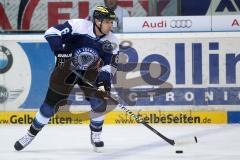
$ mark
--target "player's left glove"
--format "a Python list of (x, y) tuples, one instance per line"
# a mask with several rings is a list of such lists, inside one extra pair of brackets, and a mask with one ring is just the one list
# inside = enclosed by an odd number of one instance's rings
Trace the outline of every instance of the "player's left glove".
[(97, 89), (96, 96), (100, 98), (107, 99), (108, 99), (108, 97), (110, 93), (110, 87), (109, 87), (105, 84), (103, 83), (105, 82), (98, 82), (97, 85)]
[(113, 51), (113, 47), (110, 41), (106, 40), (104, 41), (103, 42), (103, 46), (102, 44), (103, 50), (104, 52), (111, 53)]

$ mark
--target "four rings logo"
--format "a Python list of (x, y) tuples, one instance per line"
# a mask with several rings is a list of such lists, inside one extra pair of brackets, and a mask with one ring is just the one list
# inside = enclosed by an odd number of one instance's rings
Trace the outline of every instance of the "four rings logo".
[(3, 46), (0, 46), (0, 74), (7, 72), (11, 67), (13, 63), (13, 58), (11, 53), (9, 49)]
[(188, 28), (192, 27), (192, 20), (188, 19), (184, 20), (172, 20), (170, 23), (170, 27), (173, 28)]

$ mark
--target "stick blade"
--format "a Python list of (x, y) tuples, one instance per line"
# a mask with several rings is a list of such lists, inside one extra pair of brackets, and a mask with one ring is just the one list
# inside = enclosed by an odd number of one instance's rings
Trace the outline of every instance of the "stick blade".
[(196, 142), (196, 138), (194, 137), (186, 137), (188, 138), (183, 138), (177, 139), (175, 140), (175, 144), (176, 146), (187, 145), (198, 143)]

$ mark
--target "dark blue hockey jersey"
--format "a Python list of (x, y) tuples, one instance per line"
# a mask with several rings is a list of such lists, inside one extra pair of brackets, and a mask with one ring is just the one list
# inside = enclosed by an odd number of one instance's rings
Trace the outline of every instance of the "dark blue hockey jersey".
[[(118, 49), (119, 51), (117, 38), (110, 32), (109, 34), (99, 37), (96, 36), (93, 29), (93, 22), (82, 19), (73, 19), (69, 20), (63, 24), (60, 24), (50, 28), (45, 32), (45, 37), (49, 43), (51, 48), (55, 52), (62, 51), (66, 51), (73, 54), (72, 63), (72, 67), (77, 70), (86, 70), (90, 66), (100, 59), (102, 60), (104, 64), (100, 69), (99, 79), (105, 81), (109, 81), (109, 77), (116, 72), (116, 64)], [(113, 46), (113, 50), (109, 50), (105, 46), (107, 41), (111, 42), (112, 46)]]

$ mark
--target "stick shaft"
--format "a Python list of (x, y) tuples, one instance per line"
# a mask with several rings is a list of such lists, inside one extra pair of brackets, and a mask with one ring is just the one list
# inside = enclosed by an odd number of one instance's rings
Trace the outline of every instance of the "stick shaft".
[[(142, 118), (135, 114), (124, 106), (124, 105), (121, 104), (115, 99), (110, 95), (107, 97), (115, 104), (124, 111), (128, 114), (135, 119), (135, 121), (142, 124), (157, 135), (170, 144), (173, 145), (175, 144), (175, 141), (169, 138), (168, 138), (155, 129), (143, 120)], [(96, 89), (98, 88), (86, 79), (80, 74), (77, 71), (73, 70), (72, 69), (73, 73), (74, 73), (87, 84), (91, 87), (95, 89)]]

